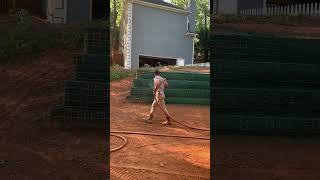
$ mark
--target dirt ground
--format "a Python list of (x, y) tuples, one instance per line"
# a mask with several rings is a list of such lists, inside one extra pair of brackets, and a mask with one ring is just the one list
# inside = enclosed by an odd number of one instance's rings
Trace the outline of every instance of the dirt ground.
[[(197, 179), (210, 179), (210, 141), (206, 140), (182, 139), (177, 138), (157, 137), (137, 135), (124, 135), (128, 140), (127, 145), (122, 149), (110, 154), (110, 168), (111, 179)], [(166, 119), (159, 108), (156, 111), (153, 124), (144, 124), (143, 119), (147, 117), (150, 109), (150, 104), (140, 103), (131, 103), (127, 101), (126, 97), (129, 93), (133, 78), (128, 78), (120, 81), (111, 83), (110, 98), (110, 110), (111, 116), (110, 121), (111, 131), (118, 130), (146, 132), (169, 134), (208, 137), (211, 135), (207, 132), (190, 130), (175, 124), (167, 127), (160, 124)], [(190, 125), (207, 128), (210, 128), (210, 107), (206, 106), (200, 106), (172, 105), (168, 104), (168, 109), (175, 119)], [(117, 147), (121, 144), (120, 140), (111, 136), (111, 148)]]
[(0, 65), (0, 108), (0, 179), (12, 180), (19, 179), (27, 179), (38, 180), (49, 179), (66, 180), (95, 179), (100, 180), (106, 177), (107, 146), (103, 129), (65, 129), (59, 126), (52, 125), (50, 120), (44, 116), (50, 107), (55, 104), (61, 104), (64, 90), (64, 81), (70, 77), (72, 72), (72, 53), (61, 50), (53, 50), (37, 57), (32, 62), (21, 65)]
[(268, 23), (264, 23), (264, 24), (254, 22), (236, 23), (235, 23), (213, 24), (212, 28), (214, 33), (215, 32), (233, 32), (256, 33), (273, 35), (282, 36), (302, 36), (315, 38), (319, 38), (320, 36), (320, 19), (318, 19), (318, 24), (314, 24), (307, 26), (296, 26), (280, 25)]
[(222, 180), (238, 179), (245, 180), (320, 180), (320, 167), (319, 165), (320, 159), (319, 153), (320, 151), (320, 139), (300, 138), (290, 138), (263, 136), (217, 135), (214, 139), (214, 165), (212, 168), (215, 174), (213, 179)]

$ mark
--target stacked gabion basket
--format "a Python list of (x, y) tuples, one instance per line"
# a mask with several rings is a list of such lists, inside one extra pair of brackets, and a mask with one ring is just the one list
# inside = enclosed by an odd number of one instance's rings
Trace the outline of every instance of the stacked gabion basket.
[[(210, 75), (208, 74), (187, 73), (173, 72), (162, 72), (161, 76), (168, 79), (169, 87), (165, 91), (166, 99), (166, 103), (177, 104), (183, 104), (206, 105), (210, 105)], [(151, 103), (153, 100), (153, 80), (154, 76), (153, 72), (138, 72), (138, 76), (134, 81), (132, 86), (130, 95), (128, 99), (134, 102), (147, 102)]]
[(213, 100), (213, 129), (216, 131), (228, 131), (239, 132), (283, 134), (312, 134), (320, 132), (320, 39), (316, 39), (271, 37), (252, 35), (234, 34), (230, 35), (222, 34), (216, 34), (212, 39), (212, 45), (214, 65), (213, 88), (212, 87)]
[(85, 53), (81, 54), (76, 54), (74, 57), (74, 73), (72, 79), (65, 81), (65, 92), (63, 105), (53, 108), (50, 114), (56, 119), (62, 120), (65, 123), (71, 123), (87, 125), (99, 125), (103, 126), (106, 118), (107, 102), (107, 82), (109, 78), (108, 68), (109, 50), (109, 41), (106, 29), (89, 29), (85, 41)]

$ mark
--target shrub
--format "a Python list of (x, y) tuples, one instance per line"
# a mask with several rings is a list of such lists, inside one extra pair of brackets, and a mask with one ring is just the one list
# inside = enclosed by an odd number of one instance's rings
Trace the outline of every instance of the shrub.
[(42, 51), (54, 46), (55, 40), (49, 36), (51, 34), (44, 33), (34, 32), (31, 27), (32, 27), (32, 20), (30, 14), (25, 10), (19, 10), (14, 15), (16, 19), (16, 27), (9, 32), (6, 32), (4, 36), (0, 40), (0, 62), (5, 63), (14, 62), (17, 57), (24, 59), (26, 59), (31, 55)]
[(116, 66), (112, 66), (110, 69), (110, 81), (114, 81), (122, 79), (128, 77), (132, 77), (136, 75), (136, 71), (134, 70), (127, 70), (117, 65)]

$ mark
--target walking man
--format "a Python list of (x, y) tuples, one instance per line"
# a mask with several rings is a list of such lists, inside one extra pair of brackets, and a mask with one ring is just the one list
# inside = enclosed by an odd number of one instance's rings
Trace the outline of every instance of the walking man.
[(166, 79), (160, 76), (160, 74), (159, 70), (155, 70), (154, 75), (155, 75), (154, 80), (154, 88), (153, 93), (154, 99), (151, 108), (149, 118), (144, 121), (147, 123), (151, 123), (153, 117), (154, 111), (156, 106), (159, 105), (160, 107), (164, 112), (166, 116), (166, 121), (162, 122), (163, 125), (170, 125), (171, 123), (171, 116), (168, 111), (166, 107), (164, 99), (165, 99), (164, 88), (168, 87), (168, 83)]

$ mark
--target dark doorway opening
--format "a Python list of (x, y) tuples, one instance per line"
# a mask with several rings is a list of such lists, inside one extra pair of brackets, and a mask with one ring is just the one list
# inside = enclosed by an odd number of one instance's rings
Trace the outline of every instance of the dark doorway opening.
[(147, 66), (156, 67), (160, 65), (162, 66), (175, 65), (176, 65), (177, 61), (177, 59), (166, 58), (156, 57), (148, 56), (144, 56), (140, 55), (139, 58), (139, 67), (145, 67), (147, 64)]
[(92, 0), (92, 20), (101, 19), (106, 19), (107, 15), (108, 14), (109, 14), (108, 2), (110, 1), (100, 0)]

